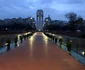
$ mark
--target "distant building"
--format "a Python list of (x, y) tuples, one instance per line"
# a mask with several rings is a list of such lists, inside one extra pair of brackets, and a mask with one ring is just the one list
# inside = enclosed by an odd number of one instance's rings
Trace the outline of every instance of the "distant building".
[(51, 24), (51, 19), (49, 14), (48, 17), (45, 18), (44, 25), (47, 25)]
[(38, 11), (37, 9), (36, 18), (36, 26), (38, 31), (44, 30), (43, 29), (43, 19), (44, 15), (43, 10), (39, 9)]

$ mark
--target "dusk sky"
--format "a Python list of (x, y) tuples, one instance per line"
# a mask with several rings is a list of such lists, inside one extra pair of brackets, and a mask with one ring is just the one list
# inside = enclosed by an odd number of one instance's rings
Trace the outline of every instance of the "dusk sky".
[(9, 18), (25, 17), (32, 16), (32, 17), (36, 17), (36, 12), (38, 9), (42, 9), (44, 12), (44, 16), (47, 17), (50, 13), (50, 15), (52, 19), (65, 20), (66, 19), (64, 15), (69, 12), (74, 12), (81, 16), (85, 19), (85, 0), (0, 0), (0, 19)]

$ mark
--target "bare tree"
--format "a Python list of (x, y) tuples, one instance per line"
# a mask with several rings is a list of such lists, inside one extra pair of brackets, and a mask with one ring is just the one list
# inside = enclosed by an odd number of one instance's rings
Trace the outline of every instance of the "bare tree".
[(79, 16), (76, 21), (77, 26), (78, 25), (82, 25), (84, 20), (83, 19), (83, 18)]
[(73, 12), (70, 12), (65, 15), (65, 16), (68, 20), (69, 18), (69, 22), (72, 30), (73, 29), (74, 31), (76, 24), (77, 14)]
[(68, 21), (75, 21), (77, 17), (77, 14), (73, 12), (70, 12), (68, 13), (64, 16), (68, 19), (70, 20)]
[(82, 17), (79, 16), (76, 21), (77, 30), (78, 29), (81, 27), (83, 27), (83, 25), (84, 21)]

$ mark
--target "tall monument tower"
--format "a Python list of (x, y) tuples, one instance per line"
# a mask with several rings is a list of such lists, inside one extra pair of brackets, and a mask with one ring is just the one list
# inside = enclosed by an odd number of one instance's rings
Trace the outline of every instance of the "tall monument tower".
[(43, 15), (43, 10), (39, 9), (38, 11), (37, 9), (36, 20), (36, 26), (38, 31), (44, 30), (43, 29), (43, 17), (44, 13)]

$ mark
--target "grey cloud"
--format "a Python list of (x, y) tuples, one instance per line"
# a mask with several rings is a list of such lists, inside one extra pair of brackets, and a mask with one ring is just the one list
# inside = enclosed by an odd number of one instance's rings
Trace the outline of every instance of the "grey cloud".
[(83, 10), (84, 5), (85, 6), (84, 2), (85, 4), (85, 0), (0, 0), (0, 18), (4, 18), (11, 17), (9, 18), (15, 17), (19, 17), (19, 16), (23, 17), (27, 17), (31, 15), (34, 17), (36, 17), (36, 13), (37, 9), (43, 9), (44, 11), (45, 16), (48, 16), (49, 13), (51, 15), (52, 19), (62, 19), (62, 20), (66, 18), (64, 17), (65, 13), (69, 12), (70, 11), (71, 11), (75, 12), (83, 16), (84, 19), (85, 17), (85, 16), (84, 14), (85, 10)]
[(68, 3), (73, 4), (81, 4), (85, 3), (85, 0), (69, 0), (71, 1), (68, 0)]
[(51, 3), (56, 2), (58, 4), (81, 4), (85, 3), (85, 0), (41, 0), (41, 3), (44, 4), (53, 4)]

